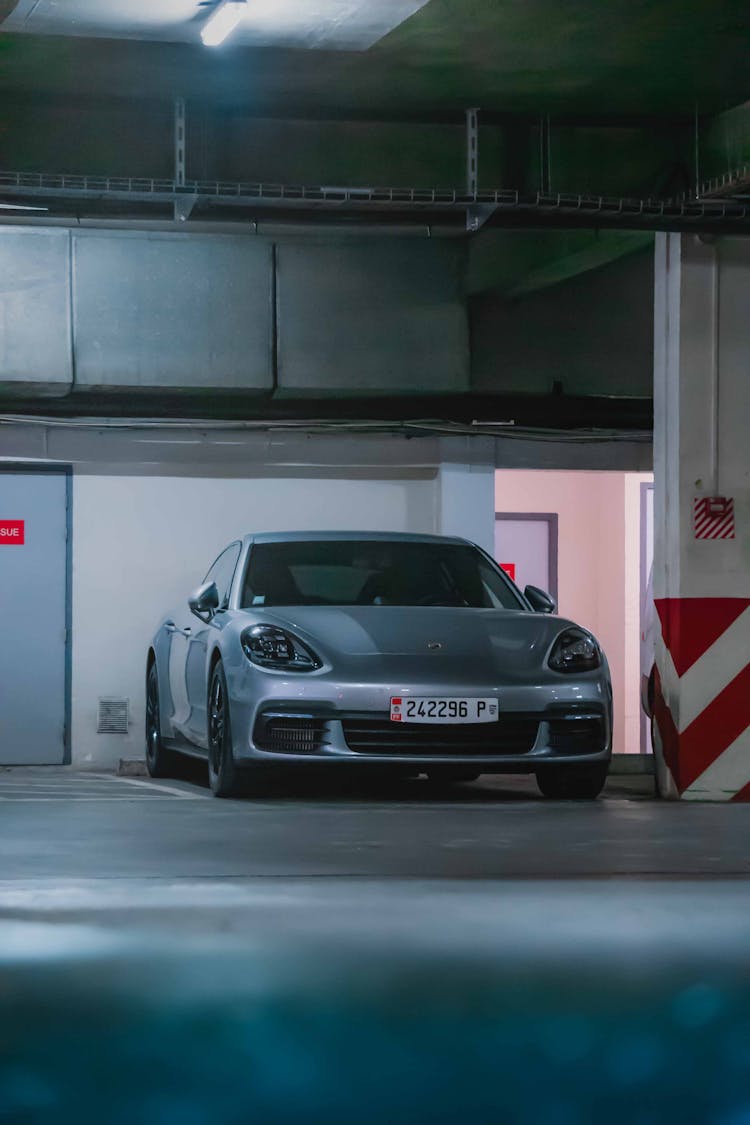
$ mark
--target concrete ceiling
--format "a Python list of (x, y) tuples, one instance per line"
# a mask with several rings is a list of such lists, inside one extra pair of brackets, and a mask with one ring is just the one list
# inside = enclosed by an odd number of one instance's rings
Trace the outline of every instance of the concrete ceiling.
[(205, 9), (187, 0), (0, 0), (0, 91), (137, 97), (200, 96), (217, 104), (250, 105), (262, 113), (347, 116), (440, 117), (477, 104), (487, 113), (679, 116), (716, 112), (747, 98), (750, 52), (750, 11), (743, 0), (606, 0), (570, 0), (428, 0), (251, 0), (248, 7), (255, 12), (239, 39), (217, 51), (203, 49), (198, 40)]
[[(175, 175), (174, 98), (187, 103), (186, 160), (188, 179), (281, 184), (399, 185), (466, 190), (465, 108), (480, 106), (479, 188), (512, 188), (529, 199), (539, 192), (649, 200), (692, 194), (707, 178), (742, 168), (750, 157), (750, 65), (750, 11), (745, 0), (386, 0), (247, 0), (250, 15), (242, 32), (217, 51), (202, 47), (199, 34), (208, 10), (195, 0), (0, 0), (0, 172), (167, 178)], [(468, 241), (466, 290), (475, 325), (494, 325), (497, 309), (540, 307), (590, 272), (636, 268), (627, 258), (641, 248), (646, 262), (650, 236), (617, 231), (506, 231), (487, 227)], [(52, 218), (77, 223), (99, 215), (91, 203), (47, 200)], [(613, 401), (614, 419), (598, 404), (595, 424), (642, 425), (645, 415), (630, 416), (619, 399)], [(502, 409), (465, 402), (466, 417), (505, 417)], [(565, 405), (554, 395), (544, 407), (549, 424), (556, 424)], [(144, 217), (123, 207), (113, 218), (139, 225)], [(355, 228), (363, 219), (343, 213), (339, 226)], [(570, 414), (579, 417), (581, 403), (568, 399)], [(505, 404), (513, 417), (523, 417), (516, 402)], [(579, 302), (584, 319), (591, 306), (586, 294)], [(172, 208), (156, 220), (172, 223)], [(642, 396), (633, 409), (649, 412)], [(644, 300), (641, 284), (632, 298)]]
[[(233, 33), (234, 47), (269, 46), (314, 49), (366, 50), (421, 8), (428, 0), (260, 0), (248, 0), (241, 23)], [(4, 31), (40, 35), (62, 35), (83, 38), (115, 38), (199, 44), (200, 31), (218, 0), (109, 0), (19, 0), (4, 22)]]

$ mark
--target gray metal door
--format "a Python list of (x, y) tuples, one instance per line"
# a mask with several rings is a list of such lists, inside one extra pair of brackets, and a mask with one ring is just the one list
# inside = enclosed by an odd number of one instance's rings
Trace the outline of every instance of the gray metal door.
[(522, 590), (529, 584), (541, 588), (557, 599), (557, 515), (553, 513), (497, 513), (495, 528), (495, 558)]
[(68, 609), (67, 524), (68, 478), (65, 472), (0, 471), (0, 764), (62, 764), (66, 758), (67, 677), (66, 672)]

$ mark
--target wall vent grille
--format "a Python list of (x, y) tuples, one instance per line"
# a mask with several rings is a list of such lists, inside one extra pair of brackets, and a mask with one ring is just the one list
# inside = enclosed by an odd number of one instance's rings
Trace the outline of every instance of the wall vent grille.
[(98, 702), (98, 722), (97, 729), (98, 733), (115, 734), (127, 734), (129, 719), (129, 703), (128, 699), (110, 698), (100, 698)]

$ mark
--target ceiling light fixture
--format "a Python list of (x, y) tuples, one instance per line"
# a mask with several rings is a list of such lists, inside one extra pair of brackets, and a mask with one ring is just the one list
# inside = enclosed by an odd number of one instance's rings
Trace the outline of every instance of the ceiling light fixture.
[(235, 29), (244, 17), (246, 8), (246, 0), (222, 0), (213, 11), (201, 31), (201, 38), (205, 46), (215, 47), (220, 45)]

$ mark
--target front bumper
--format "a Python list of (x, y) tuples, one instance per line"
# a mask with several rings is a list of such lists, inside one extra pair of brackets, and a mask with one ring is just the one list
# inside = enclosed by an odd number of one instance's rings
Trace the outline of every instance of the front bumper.
[[(511, 669), (494, 679), (477, 677), (474, 668), (451, 664), (447, 674), (424, 677), (424, 660), (412, 658), (351, 659), (347, 677), (328, 669), (305, 675), (260, 672), (244, 657), (229, 676), (233, 752), (236, 764), (346, 764), (350, 766), (402, 766), (419, 772), (442, 765), (468, 767), (479, 773), (532, 773), (544, 762), (589, 763), (606, 762), (612, 754), (612, 694), (607, 662), (599, 669), (577, 675), (562, 675), (545, 668), (532, 679), (522, 671)], [(392, 723), (389, 717), (391, 696), (460, 697), (497, 697), (500, 718), (495, 724), (458, 724), (451, 733), (446, 725)], [(297, 728), (297, 735), (271, 739), (263, 721), (275, 715), (279, 727)], [(412, 738), (404, 738), (410, 727)]]
[(475, 767), (482, 772), (507, 773), (532, 772), (543, 762), (592, 763), (607, 761), (611, 754), (611, 721), (608, 707), (590, 703), (554, 704), (541, 711), (504, 711), (496, 723), (431, 725), (390, 722), (388, 713), (338, 711), (324, 705), (301, 707), (298, 701), (274, 701), (258, 708), (246, 743), (235, 750), (238, 762), (315, 763), (338, 763), (405, 766), (426, 769), (442, 765)]

